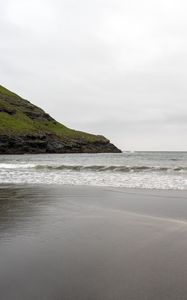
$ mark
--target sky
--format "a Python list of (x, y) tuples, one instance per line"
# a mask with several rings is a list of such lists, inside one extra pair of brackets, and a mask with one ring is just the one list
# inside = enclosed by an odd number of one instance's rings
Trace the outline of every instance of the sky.
[(176, 150), (187, 151), (187, 19), (186, 15), (187, 7), (187, 1), (174, 0), (71, 0), (0, 0), (0, 84), (24, 97), (36, 105), (41, 107), (56, 119), (71, 128), (106, 136), (122, 150)]

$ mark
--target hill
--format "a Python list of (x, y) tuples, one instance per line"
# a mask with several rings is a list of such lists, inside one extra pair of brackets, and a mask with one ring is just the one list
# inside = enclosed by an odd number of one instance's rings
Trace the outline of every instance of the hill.
[(43, 110), (24, 99), (0, 85), (0, 154), (11, 154), (34, 153), (107, 153), (112, 152), (116, 153), (121, 152), (118, 148), (111, 144), (109, 140), (104, 137), (99, 135), (95, 135), (71, 129), (58, 122)]

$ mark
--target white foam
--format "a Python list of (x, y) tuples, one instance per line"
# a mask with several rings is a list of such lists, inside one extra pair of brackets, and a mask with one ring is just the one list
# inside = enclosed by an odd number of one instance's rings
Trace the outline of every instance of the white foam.
[(33, 168), (37, 165), (33, 164), (21, 163), (22, 164), (18, 163), (16, 164), (8, 163), (0, 163), (0, 169), (24, 169)]
[(60, 172), (50, 172), (31, 170), (27, 169), (27, 170), (20, 169), (4, 170), (5, 171), (0, 173), (0, 183), (24, 183), (39, 184), (37, 183), (46, 184), (53, 184), (88, 185), (104, 186), (119, 187), (138, 188), (159, 189), (187, 189), (187, 177), (180, 175), (166, 175), (168, 174), (161, 175), (153, 173), (132, 173), (124, 174), (100, 172), (101, 173), (93, 172)]

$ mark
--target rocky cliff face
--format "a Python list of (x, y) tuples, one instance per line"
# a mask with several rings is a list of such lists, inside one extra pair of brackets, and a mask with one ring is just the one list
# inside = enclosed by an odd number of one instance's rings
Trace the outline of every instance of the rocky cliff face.
[(77, 139), (69, 139), (63, 140), (56, 135), (52, 134), (44, 134), (36, 135), (38, 134), (15, 135), (0, 135), (0, 154), (13, 154), (36, 153), (118, 153), (122, 152), (107, 140), (102, 139), (95, 141), (87, 141), (84, 139), (79, 138)]
[(121, 152), (118, 148), (111, 144), (109, 140), (102, 136), (94, 135), (70, 129), (59, 123), (41, 109), (1, 86), (0, 87), (0, 154), (12, 154), (35, 153), (111, 153), (117, 153)]

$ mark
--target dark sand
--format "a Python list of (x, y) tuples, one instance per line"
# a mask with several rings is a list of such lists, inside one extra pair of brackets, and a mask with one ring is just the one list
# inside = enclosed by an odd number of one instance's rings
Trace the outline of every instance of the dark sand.
[(88, 187), (40, 186), (28, 186), (8, 185), (0, 188), (0, 300), (64, 300), (69, 299), (84, 300), (110, 299), (141, 300), (174, 300), (187, 299), (187, 191), (170, 191), (136, 190)]

